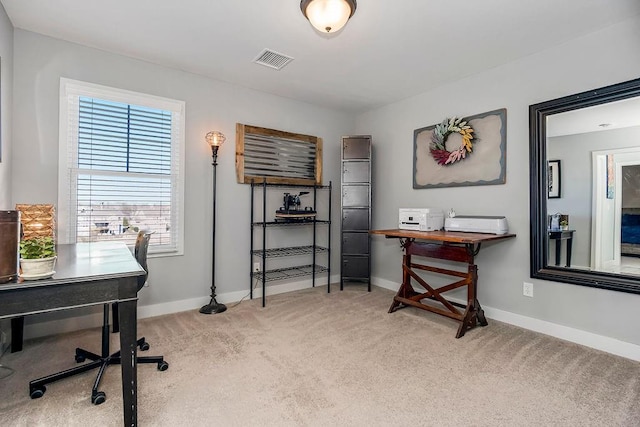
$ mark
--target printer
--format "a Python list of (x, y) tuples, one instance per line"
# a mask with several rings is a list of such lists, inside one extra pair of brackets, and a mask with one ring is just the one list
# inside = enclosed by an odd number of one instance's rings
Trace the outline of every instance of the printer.
[(429, 208), (399, 208), (399, 228), (401, 229), (419, 231), (429, 231), (442, 230), (444, 223), (444, 214), (441, 209)]
[(469, 232), (493, 234), (499, 235), (508, 233), (508, 226), (507, 219), (503, 216), (464, 216), (453, 216), (445, 219), (444, 227), (446, 231), (454, 231)]

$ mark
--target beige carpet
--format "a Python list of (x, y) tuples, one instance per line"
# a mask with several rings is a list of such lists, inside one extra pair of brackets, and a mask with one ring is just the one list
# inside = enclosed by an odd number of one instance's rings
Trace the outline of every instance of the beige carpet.
[[(360, 285), (327, 294), (324, 287), (268, 297), (267, 308), (261, 308), (259, 300), (245, 301), (222, 314), (207, 316), (194, 311), (139, 321), (139, 330), (153, 346), (148, 354), (164, 354), (171, 366), (166, 372), (158, 372), (154, 365), (139, 365), (139, 425), (144, 426), (524, 426), (640, 426), (640, 364), (622, 358), (490, 320), (488, 327), (474, 329), (458, 340), (454, 338), (457, 322), (409, 307), (387, 315), (393, 293), (376, 287), (370, 294)], [(28, 380), (74, 365), (74, 347), (82, 346), (99, 350), (99, 333), (97, 329), (26, 342), (22, 353), (5, 354), (0, 363), (13, 367), (16, 373), (0, 382), (0, 414), (2, 426), (122, 426), (119, 366), (110, 368), (102, 388), (108, 400), (98, 407), (91, 404), (89, 398), (94, 372), (51, 384), (42, 399), (31, 400), (28, 395)]]

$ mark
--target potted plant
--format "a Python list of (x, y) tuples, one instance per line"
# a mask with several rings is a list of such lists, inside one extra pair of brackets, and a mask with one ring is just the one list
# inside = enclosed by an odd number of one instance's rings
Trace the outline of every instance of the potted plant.
[(54, 273), (55, 262), (57, 258), (55, 248), (55, 243), (52, 237), (34, 237), (36, 238), (25, 239), (20, 242), (20, 264), (22, 272), (21, 276), (26, 279), (37, 279), (51, 277)]

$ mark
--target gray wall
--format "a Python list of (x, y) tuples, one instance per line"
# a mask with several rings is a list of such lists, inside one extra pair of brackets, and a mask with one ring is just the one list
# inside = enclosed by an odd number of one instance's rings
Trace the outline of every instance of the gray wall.
[[(553, 329), (556, 324), (634, 344), (640, 345), (639, 312), (640, 295), (632, 295), (567, 284), (529, 279), (529, 127), (528, 108), (531, 104), (639, 77), (640, 63), (640, 19), (636, 18), (550, 49), (359, 116), (355, 131), (371, 133), (376, 151), (377, 166), (374, 175), (373, 227), (378, 228), (392, 228), (397, 222), (398, 208), (408, 206), (438, 207), (447, 211), (453, 207), (458, 214), (491, 215), (506, 215), (511, 230), (518, 236), (514, 239), (484, 246), (477, 257), (479, 268), (479, 299), (485, 308), (491, 308), (491, 314), (527, 325), (536, 325)], [(507, 108), (507, 181), (505, 185), (412, 190), (412, 142), (414, 129), (438, 123), (445, 117), (473, 115), (500, 108)], [(377, 237), (373, 241), (373, 272), (378, 284), (398, 283), (401, 279), (401, 252), (396, 241)], [(522, 290), (523, 281), (534, 282), (534, 298), (524, 297)]]
[(0, 142), (1, 146), (0, 161), (0, 210), (12, 209), (11, 200), (11, 156), (12, 152), (11, 133), (12, 126), (13, 60), (13, 27), (7, 16), (3, 6), (0, 4), (0, 116)]
[[(221, 131), (228, 137), (219, 154), (217, 172), (216, 284), (219, 301), (238, 301), (249, 292), (249, 257), (250, 189), (248, 185), (237, 184), (235, 170), (235, 126), (236, 122), (322, 137), (324, 141), (323, 160), (323, 181), (339, 183), (339, 138), (352, 130), (354, 116), (259, 92), (71, 43), (16, 29), (14, 54), (15, 74), (14, 84), (13, 203), (57, 203), (58, 151), (58, 111), (60, 78), (64, 77), (186, 101), (185, 218), (185, 255), (150, 259), (150, 286), (140, 293), (141, 315), (150, 315), (195, 308), (208, 301), (211, 271), (211, 216), (212, 182), (211, 150), (204, 140), (205, 134), (212, 129)], [(338, 242), (339, 231), (335, 227), (333, 241)], [(338, 264), (339, 251), (335, 251), (333, 263)], [(338, 192), (334, 192), (334, 205), (339, 204)], [(40, 316), (28, 321), (35, 322), (45, 317)]]

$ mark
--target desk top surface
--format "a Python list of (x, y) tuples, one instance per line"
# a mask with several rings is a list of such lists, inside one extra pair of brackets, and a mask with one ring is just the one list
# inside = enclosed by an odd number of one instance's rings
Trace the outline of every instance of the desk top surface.
[(496, 241), (511, 238), (517, 236), (514, 234), (505, 234), (501, 235), (480, 233), (462, 232), (446, 231), (442, 230), (438, 231), (418, 231), (398, 229), (386, 229), (382, 230), (371, 230), (370, 233), (384, 235), (388, 237), (407, 238), (454, 243), (474, 244), (489, 241)]
[(121, 242), (96, 242), (94, 243), (60, 244), (56, 246), (57, 258), (53, 277), (46, 279), (25, 281), (19, 278), (17, 282), (0, 284), (0, 291), (19, 288), (49, 286), (67, 283), (74, 283), (99, 279), (138, 276), (146, 273), (140, 266), (127, 246)]
[(565, 236), (572, 235), (575, 231), (574, 229), (560, 230), (554, 230), (548, 229), (548, 233), (551, 238), (555, 238), (559, 236)]

